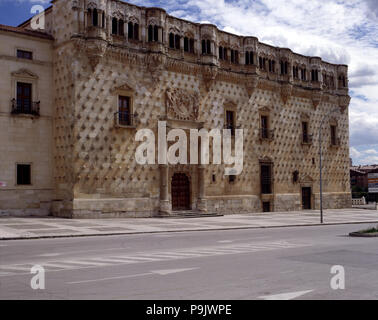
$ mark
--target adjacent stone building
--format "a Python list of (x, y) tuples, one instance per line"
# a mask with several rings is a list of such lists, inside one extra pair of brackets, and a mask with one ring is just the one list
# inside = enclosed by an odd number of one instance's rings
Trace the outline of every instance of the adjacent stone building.
[[(272, 47), (251, 36), (238, 36), (219, 30), (215, 25), (194, 23), (170, 16), (164, 9), (140, 7), (117, 0), (55, 0), (45, 14), (45, 30), (33, 31), (29, 20), (17, 28), (0, 26), (1, 49), (0, 56), (1, 79), (0, 104), (1, 118), (0, 213), (43, 213), (66, 217), (141, 217), (171, 214), (182, 209), (208, 213), (233, 213), (311, 209), (319, 208), (319, 188), (318, 131), (323, 120), (324, 190), (325, 208), (343, 208), (351, 205), (349, 165), (348, 82), (348, 66), (327, 63), (318, 57), (308, 57), (293, 53), (290, 49)], [(193, 129), (244, 129), (244, 170), (240, 176), (224, 176), (224, 165), (137, 165), (134, 155), (139, 144), (135, 140), (136, 130), (148, 128), (158, 132), (158, 121), (166, 121), (168, 128)]]

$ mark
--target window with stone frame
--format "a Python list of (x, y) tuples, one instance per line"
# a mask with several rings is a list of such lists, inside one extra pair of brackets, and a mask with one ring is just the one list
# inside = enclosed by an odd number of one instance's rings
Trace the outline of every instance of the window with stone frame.
[(231, 135), (234, 136), (235, 134), (236, 123), (235, 118), (235, 111), (231, 110), (226, 110), (226, 129), (232, 130), (231, 131)]
[(275, 73), (275, 62), (276, 64), (275, 60), (269, 59), (268, 62), (269, 68), (269, 72), (271, 73)]
[(245, 54), (245, 64), (248, 65), (254, 65), (254, 52), (252, 51), (246, 51)]
[(211, 55), (212, 53), (211, 45), (211, 41), (207, 39), (208, 40), (204, 39), (202, 41), (202, 54), (205, 55)]
[(158, 42), (159, 40), (159, 27), (156, 25), (149, 25), (148, 30), (148, 42)]
[(133, 125), (133, 121), (131, 103), (131, 97), (127, 96), (119, 96), (118, 99), (118, 122), (120, 126), (131, 126)]
[(231, 49), (231, 63), (235, 64), (239, 64), (239, 51), (237, 50)]
[(112, 35), (118, 35), (118, 19), (114, 17), (112, 19)]
[(137, 23), (129, 22), (128, 25), (128, 39), (133, 40), (139, 41), (139, 24)]
[(346, 78), (344, 75), (339, 75), (338, 82), (338, 87), (341, 88), (345, 88), (347, 87), (347, 83)]
[(264, 139), (270, 139), (269, 128), (269, 116), (267, 115), (261, 115), (260, 120), (261, 138)]
[(293, 66), (293, 78), (295, 79), (299, 79), (299, 67), (297, 66)]
[(314, 82), (318, 82), (319, 80), (319, 70), (315, 69), (312, 69), (311, 72), (311, 81)]
[(17, 82), (17, 90), (16, 109), (17, 107), (16, 113), (19, 113), (28, 114), (32, 113), (32, 84), (23, 82)]
[(272, 184), (272, 164), (270, 163), (260, 163), (260, 180), (261, 190), (261, 194), (272, 194), (272, 189), (273, 191)]
[(309, 133), (309, 122), (307, 121), (302, 121), (302, 143), (307, 144), (309, 144), (313, 141), (311, 141), (311, 137)]
[(299, 70), (301, 70), (301, 80), (306, 81), (307, 79), (307, 72), (306, 68), (303, 67)]
[(259, 57), (259, 68), (262, 70), (266, 71), (266, 65), (267, 59), (263, 57)]
[(17, 58), (25, 59), (30, 60), (34, 59), (33, 58), (33, 53), (30, 51), (25, 50), (17, 49)]
[(179, 50), (181, 49), (181, 36), (177, 34), (171, 32), (169, 35), (169, 45), (170, 49), (174, 49)]
[(339, 140), (337, 136), (337, 126), (333, 124), (331, 124), (330, 129), (331, 145), (334, 146), (338, 146), (339, 144)]
[(194, 38), (186, 37), (184, 37), (184, 52), (189, 53), (195, 54), (193, 53), (195, 53), (194, 48), (194, 42), (195, 44)]
[(280, 69), (281, 75), (288, 75), (288, 62), (286, 61), (281, 60), (280, 63)]

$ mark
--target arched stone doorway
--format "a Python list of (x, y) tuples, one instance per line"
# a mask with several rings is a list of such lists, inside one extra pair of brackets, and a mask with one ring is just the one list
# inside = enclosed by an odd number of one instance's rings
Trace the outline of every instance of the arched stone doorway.
[(171, 186), (172, 206), (172, 210), (174, 211), (191, 210), (190, 201), (190, 180), (188, 176), (184, 173), (175, 173), (172, 178)]

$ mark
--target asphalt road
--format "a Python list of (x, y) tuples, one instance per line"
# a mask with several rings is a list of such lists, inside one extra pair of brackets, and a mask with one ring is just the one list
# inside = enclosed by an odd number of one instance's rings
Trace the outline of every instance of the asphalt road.
[[(244, 230), (176, 233), (141, 235), (33, 240), (0, 241), (0, 299), (158, 299), (162, 300), (177, 299), (201, 300), (206, 299), (247, 299), (378, 299), (378, 238), (351, 238), (346, 235), (370, 225), (347, 225), (342, 226), (304, 227)], [(331, 285), (331, 268), (337, 265), (343, 266), (345, 271), (345, 290), (332, 290)], [(30, 272), (33, 265), (42, 265), (45, 271), (45, 289), (32, 290), (31, 279), (37, 275)]]

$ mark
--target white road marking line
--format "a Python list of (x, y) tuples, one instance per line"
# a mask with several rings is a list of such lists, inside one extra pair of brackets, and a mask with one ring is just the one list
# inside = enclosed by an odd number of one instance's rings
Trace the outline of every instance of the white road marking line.
[(1, 271), (2, 270), (9, 270), (22, 271), (26, 271), (30, 272), (31, 269), (33, 265), (31, 264), (20, 264), (16, 265), (0, 266)]
[(151, 271), (151, 273), (161, 275), (166, 275), (178, 273), (189, 271), (191, 271), (199, 269), (200, 268), (196, 267), (194, 268), (177, 269), (159, 270), (155, 271)]
[(107, 281), (112, 280), (116, 280), (132, 278), (140, 277), (145, 276), (152, 275), (156, 274), (162, 276), (189, 271), (196, 270), (200, 268), (195, 267), (197, 268), (176, 269), (160, 270), (152, 271), (148, 273), (137, 274), (133, 275), (124, 276), (116, 277), (103, 278), (99, 279), (87, 280), (71, 282), (66, 283), (68, 284), (79, 284), (95, 282)]
[(302, 291), (286, 293), (279, 294), (273, 295), (263, 296), (259, 297), (259, 299), (268, 300), (292, 300), (299, 297), (307, 294), (314, 291), (315, 290), (309, 290), (305, 291)]
[(91, 259), (87, 259), (89, 260), (66, 260), (61, 262), (64, 263), (76, 265), (86, 265), (103, 266), (108, 266), (109, 264), (110, 263), (100, 262), (91, 261)]
[(224, 240), (220, 241), (216, 241), (219, 243), (232, 243), (235, 241), (229, 240)]
[[(73, 270), (109, 266), (113, 266), (125, 264), (132, 264), (145, 263), (159, 261), (175, 260), (197, 258), (209, 256), (228, 255), (244, 253), (251, 253), (261, 251), (266, 251), (293, 248), (297, 247), (310, 246), (307, 244), (290, 243), (283, 240), (278, 242), (262, 243), (250, 243), (220, 246), (208, 247), (187, 248), (163, 251), (142, 253), (140, 252), (132, 253), (128, 255), (92, 257), (85, 259), (40, 262), (39, 264), (49, 266), (52, 268), (57, 268), (62, 270), (46, 270), (50, 272), (61, 271), (69, 269)], [(27, 264), (6, 265), (0, 266), (0, 270), (9, 271), (18, 271), (30, 273), (30, 269), (33, 264), (28, 262)], [(13, 274), (20, 274), (20, 272), (13, 272)], [(0, 273), (0, 276), (7, 276), (5, 275)]]
[(61, 255), (60, 253), (46, 253), (48, 254), (43, 254), (37, 255), (40, 257), (55, 257)]
[(125, 279), (130, 278), (134, 278), (143, 276), (152, 275), (152, 273), (142, 273), (144, 274), (139, 274), (126, 276), (116, 277), (105, 278), (90, 280), (77, 281), (73, 282), (69, 282), (66, 284), (80, 284), (87, 283), (104, 281), (113, 280)]

